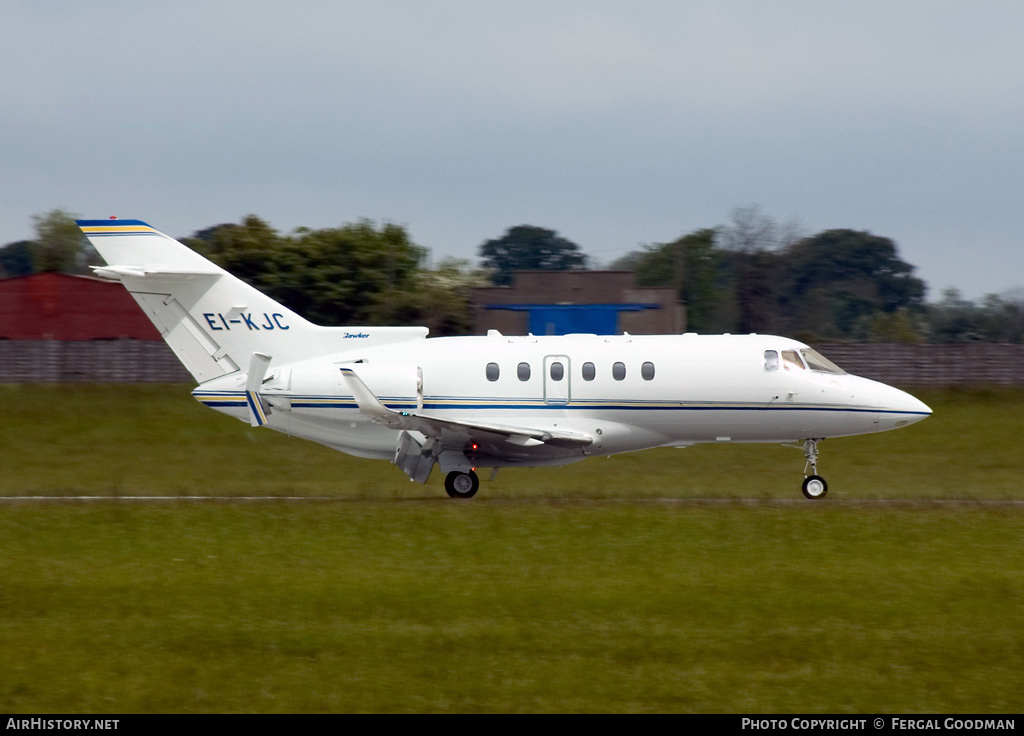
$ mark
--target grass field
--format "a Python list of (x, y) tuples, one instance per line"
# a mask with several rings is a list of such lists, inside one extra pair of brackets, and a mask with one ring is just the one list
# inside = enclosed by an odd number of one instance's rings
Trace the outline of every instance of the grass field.
[(385, 463), (358, 460), (222, 417), (192, 402), (185, 387), (0, 386), (3, 465), (0, 495), (303, 495), (299, 501), (10, 501), (0, 504), (0, 711), (9, 712), (928, 712), (1021, 712), (1024, 695), (1024, 461), (1020, 453), (1024, 391), (919, 392), (936, 416), (901, 432), (823, 442), (822, 470), (832, 485), (827, 500), (806, 503), (798, 493), (803, 461), (799, 451), (776, 447), (722, 446), (638, 453), (551, 470), (504, 471), (469, 503), (448, 501), (435, 478), (426, 487), (410, 483)]
[[(201, 406), (190, 397), (187, 386), (0, 385), (0, 443), (4, 459), (0, 496), (35, 495), (295, 495), (337, 498), (436, 498), (444, 495), (438, 472), (425, 487), (414, 483), (386, 462), (358, 459), (262, 428), (256, 429)], [(935, 415), (910, 428), (876, 435), (830, 440), (821, 443), (820, 473), (830, 481), (829, 499), (1024, 499), (1024, 459), (1021, 436), (1024, 426), (1024, 390), (991, 389), (971, 391), (917, 392), (935, 411)], [(735, 445), (656, 450), (594, 459), (561, 468), (502, 470), (493, 483), (484, 470), (480, 498), (799, 498), (804, 462), (802, 452), (778, 445)]]

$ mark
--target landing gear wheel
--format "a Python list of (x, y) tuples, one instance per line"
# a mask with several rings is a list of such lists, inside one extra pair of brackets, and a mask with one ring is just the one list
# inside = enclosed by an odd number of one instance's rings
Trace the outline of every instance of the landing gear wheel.
[(472, 498), (476, 493), (479, 487), (479, 479), (476, 473), (472, 471), (466, 473), (459, 471), (452, 471), (447, 474), (444, 483), (445, 489), (450, 498)]
[(828, 487), (825, 479), (817, 475), (811, 475), (804, 479), (802, 486), (803, 495), (808, 499), (815, 500), (823, 498), (827, 493)]

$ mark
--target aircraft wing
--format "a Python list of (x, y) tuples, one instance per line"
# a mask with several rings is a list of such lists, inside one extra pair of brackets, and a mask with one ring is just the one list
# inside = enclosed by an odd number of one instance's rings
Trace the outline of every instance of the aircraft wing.
[(470, 443), (477, 445), (475, 454), (508, 459), (522, 458), (529, 454), (525, 449), (545, 445), (549, 448), (558, 448), (577, 451), (593, 443), (593, 437), (581, 433), (522, 427), (452, 419), (390, 409), (383, 405), (352, 368), (342, 366), (341, 370), (361, 412), (376, 422), (390, 428), (422, 433), (426, 438), (440, 441), (448, 448), (463, 447)]

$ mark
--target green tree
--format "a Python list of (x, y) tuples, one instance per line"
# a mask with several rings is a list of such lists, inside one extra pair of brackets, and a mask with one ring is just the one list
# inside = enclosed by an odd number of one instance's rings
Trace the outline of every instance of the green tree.
[(926, 321), (924, 314), (918, 311), (913, 312), (905, 308), (901, 308), (891, 312), (875, 312), (869, 321), (868, 328), (867, 340), (871, 342), (923, 342), (927, 331)]
[(870, 339), (872, 326), (878, 313), (891, 314), (903, 309), (912, 315), (924, 312), (925, 283), (913, 275), (914, 267), (899, 258), (893, 240), (863, 231), (837, 229), (824, 231), (794, 244), (781, 254), (782, 273), (786, 273), (780, 300), (790, 329), (810, 338)]
[(184, 243), (207, 257), (234, 275), (304, 316), (308, 316), (309, 300), (300, 282), (301, 270), (299, 261), (292, 252), (292, 243), (259, 217), (249, 214), (239, 224), (230, 223), (213, 226), (197, 232), (192, 237), (183, 239)]
[(444, 259), (435, 269), (420, 269), (402, 292), (385, 292), (378, 301), (373, 318), (376, 323), (387, 324), (414, 324), (428, 327), (432, 336), (466, 335), (472, 332), (474, 325), (474, 316), (472, 310), (472, 289), (490, 285), (490, 274), (485, 271), (471, 269), (469, 261), (462, 259)]
[(728, 295), (730, 291), (723, 282), (726, 276), (723, 254), (715, 245), (717, 234), (714, 229), (701, 229), (680, 237), (673, 242), (648, 246), (616, 263), (618, 267), (631, 266), (638, 286), (672, 286), (678, 290), (679, 298), (687, 307), (687, 321), (689, 329), (700, 332), (716, 330), (728, 308)]
[(282, 253), (288, 248), (288, 240), (282, 236), (267, 223), (255, 215), (248, 215), (238, 224), (220, 224), (197, 232), (192, 237), (183, 239), (185, 243), (242, 279), (259, 286), (267, 286), (268, 273), (275, 271), (280, 265)]
[(779, 307), (780, 295), (780, 255), (774, 252), (765, 250), (750, 251), (726, 251), (723, 269), (723, 281), (729, 285), (734, 306), (732, 327), (727, 331), (743, 333), (771, 333), (779, 331), (780, 313)]
[(301, 228), (289, 236), (283, 236), (258, 217), (250, 215), (239, 224), (219, 225), (199, 232), (185, 241), (226, 269), (313, 322), (326, 325), (377, 324), (392, 318), (401, 320), (403, 295), (414, 287), (414, 278), (426, 251), (411, 242), (404, 228), (391, 224), (378, 225), (368, 220), (336, 227), (314, 230)]
[(758, 205), (749, 205), (732, 210), (730, 223), (718, 228), (721, 247), (726, 250), (744, 253), (755, 253), (782, 250), (798, 240), (800, 227), (794, 222), (780, 223), (764, 213)]
[(927, 316), (929, 339), (936, 343), (978, 341), (1018, 343), (1024, 342), (1024, 292), (1008, 292), (1002, 295), (990, 294), (983, 298), (979, 304), (963, 298), (957, 288), (944, 289), (941, 301), (927, 306)]
[(57, 208), (47, 213), (33, 216), (36, 237), (32, 240), (15, 242), (0, 248), (0, 275), (13, 276), (23, 276), (45, 271), (75, 274), (89, 274), (91, 265), (99, 265), (102, 260), (76, 225), (75, 216)]
[(11, 277), (26, 276), (35, 272), (34, 259), (35, 243), (31, 241), (17, 241), (0, 248), (0, 277), (6, 278)]
[(578, 245), (558, 235), (555, 231), (528, 225), (511, 227), (501, 238), (486, 241), (479, 247), (484, 267), (493, 271), (492, 282), (496, 285), (511, 285), (513, 272), (517, 270), (573, 270), (586, 268), (587, 258), (579, 249)]
[(34, 242), (34, 267), (36, 271), (55, 271), (65, 273), (89, 273), (88, 266), (99, 264), (99, 258), (82, 234), (76, 223), (73, 215), (58, 209), (45, 214), (33, 216), (37, 236)]
[(294, 256), (300, 259), (301, 278), (299, 282), (311, 301), (308, 309), (312, 319), (321, 320), (324, 324), (389, 323), (409, 323), (393, 310), (382, 308), (382, 304), (401, 303), (401, 295), (414, 287), (414, 278), (425, 255), (424, 249), (412, 243), (403, 227), (386, 223), (379, 228), (368, 219), (357, 223), (329, 229), (300, 231), (294, 242)]
[(736, 312), (736, 319), (733, 330), (739, 332), (778, 332), (781, 317), (779, 310), (781, 253), (797, 239), (798, 227), (794, 224), (780, 224), (762, 212), (756, 204), (734, 209), (730, 223), (720, 228), (720, 239), (723, 249), (728, 252), (729, 268), (732, 274)]
[(1024, 343), (1024, 290), (1018, 289), (1001, 295), (991, 294), (986, 296), (982, 301), (981, 308), (983, 313), (982, 328), (986, 340), (993, 342)]
[(948, 288), (943, 291), (941, 300), (928, 306), (929, 329), (931, 341), (941, 343), (979, 340), (981, 336), (978, 310), (972, 302), (963, 298), (959, 290), (955, 288)]

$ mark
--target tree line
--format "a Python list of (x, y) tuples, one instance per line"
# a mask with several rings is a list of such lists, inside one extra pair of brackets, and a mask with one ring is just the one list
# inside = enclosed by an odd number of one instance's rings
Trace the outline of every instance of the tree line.
[(1024, 343), (1024, 294), (990, 295), (977, 303), (965, 299), (954, 289), (947, 289), (938, 303), (925, 302), (926, 284), (913, 274), (915, 268), (900, 258), (893, 240), (864, 231), (834, 228), (805, 237), (794, 224), (779, 224), (755, 207), (735, 209), (731, 222), (724, 226), (696, 230), (668, 243), (646, 246), (612, 265), (634, 271), (639, 285), (675, 287), (688, 309), (688, 328), (697, 332), (719, 332), (783, 334), (807, 341), (944, 342), (982, 341)]
[[(784, 334), (808, 341), (1024, 342), (1024, 294), (990, 295), (976, 303), (965, 299), (954, 289), (946, 290), (938, 302), (926, 303), (926, 284), (913, 274), (915, 268), (900, 258), (893, 240), (864, 231), (836, 228), (805, 237), (793, 224), (780, 224), (755, 207), (737, 208), (729, 225), (694, 230), (670, 242), (644, 246), (611, 264), (612, 268), (634, 271), (638, 286), (673, 287), (686, 307), (689, 331)], [(479, 286), (510, 284), (516, 269), (585, 269), (591, 264), (579, 246), (551, 230), (526, 224), (479, 245), (480, 268), (462, 259), (446, 259), (433, 268), (427, 265), (427, 250), (413, 243), (404, 226), (367, 220), (324, 229), (300, 228), (284, 235), (253, 214), (238, 222), (201, 229), (183, 242), (315, 323), (330, 325), (417, 324), (429, 327), (433, 335), (470, 334), (473, 328), (472, 291)], [(0, 247), (0, 278), (49, 271), (84, 274), (101, 261), (67, 213), (59, 210), (35, 217), (36, 238)]]

